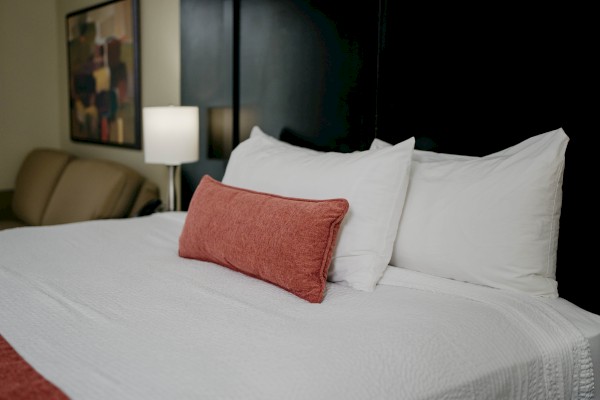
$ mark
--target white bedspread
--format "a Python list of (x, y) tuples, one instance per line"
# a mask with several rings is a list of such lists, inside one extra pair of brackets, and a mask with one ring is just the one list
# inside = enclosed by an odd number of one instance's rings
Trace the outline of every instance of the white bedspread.
[(311, 304), (272, 285), (216, 265), (177, 257), (177, 243), (186, 213), (173, 212), (126, 220), (96, 221), (50, 227), (13, 229), (0, 232), (0, 333), (29, 363), (73, 399), (477, 399), (585, 399), (593, 396), (593, 376), (589, 345), (579, 330), (546, 302), (491, 289), (441, 279), (432, 284), (398, 277), (397, 272), (388, 272), (372, 294), (330, 283), (323, 304)]

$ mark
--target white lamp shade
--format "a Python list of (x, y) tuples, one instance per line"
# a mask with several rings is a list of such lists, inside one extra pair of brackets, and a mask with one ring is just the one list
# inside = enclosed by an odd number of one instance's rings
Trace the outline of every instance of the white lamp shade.
[(175, 165), (199, 160), (199, 108), (194, 106), (166, 106), (164, 107), (143, 107), (143, 137), (145, 162), (158, 164)]

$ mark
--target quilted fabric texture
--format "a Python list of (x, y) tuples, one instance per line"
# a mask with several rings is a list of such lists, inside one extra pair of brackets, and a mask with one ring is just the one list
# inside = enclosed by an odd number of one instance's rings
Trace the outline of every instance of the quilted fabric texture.
[(311, 303), (320, 303), (324, 296), (328, 271), (340, 226), (349, 208), (347, 199), (314, 200), (286, 197), (243, 189), (223, 184), (205, 174), (193, 194), (179, 241), (179, 256), (212, 262), (276, 285)]

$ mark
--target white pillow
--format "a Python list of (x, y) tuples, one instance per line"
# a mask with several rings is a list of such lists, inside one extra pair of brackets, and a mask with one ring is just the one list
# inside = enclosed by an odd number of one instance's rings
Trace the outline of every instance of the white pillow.
[[(471, 157), (414, 150), (408, 192), (390, 265), (401, 267), (443, 277), (541, 296), (557, 297), (556, 262), (565, 153), (569, 138), (561, 128), (528, 139), (504, 150), (484, 157)], [(370, 149), (387, 148), (389, 144), (376, 138)]]
[(318, 199), (345, 198), (349, 202), (350, 208), (341, 226), (327, 279), (361, 290), (372, 291), (389, 263), (405, 198), (414, 143), (414, 137), (384, 149), (349, 153), (321, 152), (288, 144), (264, 133), (260, 128), (255, 126), (249, 138), (238, 145), (231, 154), (222, 182), (233, 186), (291, 197)]

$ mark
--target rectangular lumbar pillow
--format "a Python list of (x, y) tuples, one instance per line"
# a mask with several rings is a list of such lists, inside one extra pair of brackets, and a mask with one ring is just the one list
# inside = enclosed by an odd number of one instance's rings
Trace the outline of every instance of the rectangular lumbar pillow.
[[(530, 138), (502, 151), (481, 158), (415, 150), (406, 201), (390, 264), (438, 276), (541, 296), (557, 297), (556, 263), (565, 153), (569, 138), (561, 128)], [(390, 147), (388, 143), (374, 139), (371, 149)]]
[(258, 127), (254, 127), (249, 138), (238, 145), (232, 152), (223, 179), (223, 183), (255, 190), (287, 196), (316, 199), (346, 198), (351, 206), (341, 228), (339, 240), (334, 252), (328, 279), (360, 290), (372, 291), (389, 263), (405, 198), (414, 143), (413, 137), (394, 146), (378, 150), (358, 151), (350, 153), (326, 152), (317, 151), (285, 143), (265, 133)]
[(312, 303), (320, 303), (323, 299), (328, 271), (340, 226), (349, 208), (348, 200), (342, 199), (313, 200), (286, 197), (243, 189), (223, 184), (205, 174), (193, 194), (179, 241), (179, 256), (212, 262), (276, 285)]

